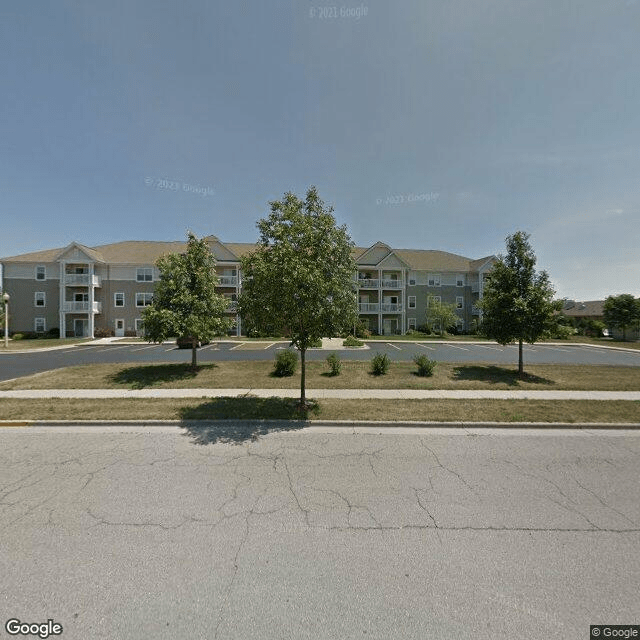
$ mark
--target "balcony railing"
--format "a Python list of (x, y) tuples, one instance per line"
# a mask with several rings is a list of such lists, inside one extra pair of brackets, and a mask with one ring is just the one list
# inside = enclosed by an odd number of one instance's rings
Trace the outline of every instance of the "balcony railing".
[(399, 288), (397, 289), (403, 288), (403, 284), (402, 280), (396, 279), (382, 279), (381, 283), (383, 288)]
[(91, 276), (88, 274), (65, 274), (64, 281), (65, 285), (85, 286), (89, 286), (91, 284), (92, 286), (101, 287), (101, 278), (95, 275)]
[(382, 312), (403, 312), (403, 304), (399, 303), (400, 304), (394, 303), (382, 303), (380, 306)]
[(219, 276), (219, 286), (237, 286), (238, 282), (238, 277), (236, 276)]
[(358, 279), (358, 285), (362, 288), (378, 288), (379, 286), (379, 282), (381, 282), (377, 279)]
[(482, 310), (478, 307), (474, 305), (472, 307), (472, 315), (480, 315), (481, 311)]
[(237, 301), (231, 301), (225, 310), (226, 313), (234, 313), (237, 311), (237, 307), (238, 305)]
[(365, 313), (378, 312), (380, 307), (379, 303), (359, 303), (359, 310), (361, 313)]
[[(90, 308), (90, 302), (68, 301), (63, 302), (63, 312), (79, 312), (88, 313)], [(102, 313), (102, 303), (94, 300), (93, 307), (93, 313)]]

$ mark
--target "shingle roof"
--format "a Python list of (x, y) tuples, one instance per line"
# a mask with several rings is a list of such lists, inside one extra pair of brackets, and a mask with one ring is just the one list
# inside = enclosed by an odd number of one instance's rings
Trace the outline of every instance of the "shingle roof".
[(578, 302), (580, 301), (566, 300), (562, 312), (566, 316), (574, 317), (591, 316), (603, 316), (603, 309), (604, 301), (602, 300)]

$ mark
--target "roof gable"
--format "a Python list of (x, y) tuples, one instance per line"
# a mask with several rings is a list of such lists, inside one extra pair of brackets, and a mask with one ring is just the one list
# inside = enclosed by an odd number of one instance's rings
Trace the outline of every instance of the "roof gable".
[(73, 241), (72, 243), (65, 248), (55, 257), (55, 261), (78, 262), (104, 262), (102, 255), (97, 251)]
[(377, 264), (392, 252), (391, 248), (387, 245), (381, 242), (377, 242), (358, 257), (357, 262), (360, 265), (369, 265), (373, 266)]

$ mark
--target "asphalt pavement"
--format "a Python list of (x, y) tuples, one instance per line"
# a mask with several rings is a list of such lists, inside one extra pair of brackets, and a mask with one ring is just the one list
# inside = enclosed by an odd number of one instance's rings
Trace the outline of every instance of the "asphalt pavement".
[(444, 430), (310, 427), (284, 422), (278, 431), (253, 433), (240, 423), (229, 426), (40, 428), (0, 429), (0, 556), (3, 620), (60, 623), (67, 640), (109, 640), (227, 638), (233, 639), (472, 638), (480, 640), (589, 638), (589, 624), (640, 623), (639, 581), (640, 569), (640, 431), (472, 429)]

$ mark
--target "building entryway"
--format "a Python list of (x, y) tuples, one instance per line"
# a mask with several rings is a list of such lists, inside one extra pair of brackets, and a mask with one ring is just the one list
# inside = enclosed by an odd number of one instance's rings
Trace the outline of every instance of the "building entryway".
[(116, 319), (115, 322), (115, 337), (124, 337), (125, 331), (125, 323), (124, 319)]
[(383, 335), (393, 335), (397, 333), (398, 327), (398, 319), (383, 319)]
[(88, 333), (88, 319), (74, 319), (74, 337), (87, 337)]

